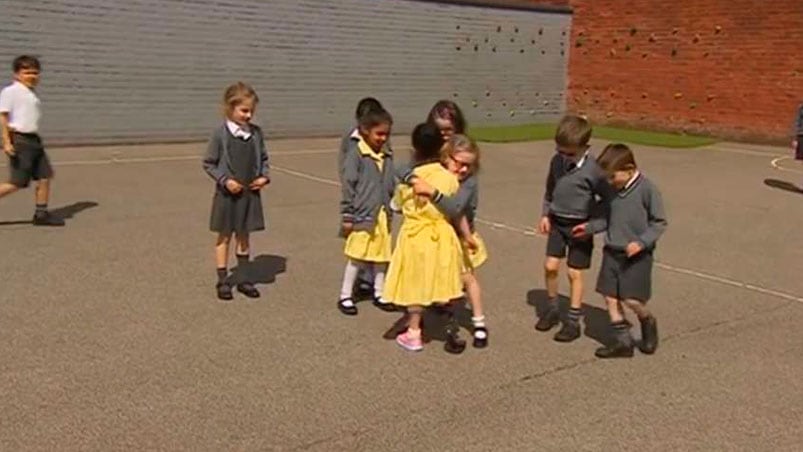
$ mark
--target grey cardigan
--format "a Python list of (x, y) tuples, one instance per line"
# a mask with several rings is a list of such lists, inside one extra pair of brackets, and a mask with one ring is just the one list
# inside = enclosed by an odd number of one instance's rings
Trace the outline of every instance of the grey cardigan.
[[(231, 167), (229, 154), (226, 143), (229, 132), (225, 123), (214, 131), (209, 141), (207, 150), (203, 160), (203, 167), (205, 171), (221, 188), (225, 188), (225, 183), (233, 174)], [(259, 176), (269, 177), (269, 160), (262, 130), (257, 126), (251, 125), (252, 132), (254, 135), (254, 151), (257, 155), (256, 164), (256, 174)]]
[(384, 206), (389, 220), (391, 216), (390, 203), (395, 186), (394, 181), (394, 168), (391, 148), (386, 145), (382, 150), (384, 157), (383, 165), (381, 173), (372, 157), (362, 154), (359, 149), (357, 140), (350, 140), (343, 164), (342, 173), (342, 186), (341, 213), (343, 222), (352, 222), (355, 231), (369, 231), (374, 229), (380, 208)]

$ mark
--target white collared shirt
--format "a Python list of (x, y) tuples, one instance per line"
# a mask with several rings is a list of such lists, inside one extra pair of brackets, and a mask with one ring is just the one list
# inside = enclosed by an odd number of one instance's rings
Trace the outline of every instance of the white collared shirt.
[(626, 183), (623, 190), (625, 191), (627, 190), (633, 185), (640, 175), (640, 171), (636, 171), (629, 181)]
[(589, 151), (586, 151), (582, 158), (576, 163), (576, 168), (581, 168), (587, 159), (589, 154)]
[(28, 133), (33, 134), (39, 132), (39, 122), (41, 117), (40, 100), (34, 91), (18, 81), (17, 81), (0, 91), (0, 113), (8, 113), (9, 117), (9, 127), (15, 131), (21, 133)]
[(241, 138), (245, 140), (249, 139), (252, 134), (250, 127), (240, 125), (232, 121), (227, 119), (226, 124), (228, 129), (232, 135), (238, 138)]

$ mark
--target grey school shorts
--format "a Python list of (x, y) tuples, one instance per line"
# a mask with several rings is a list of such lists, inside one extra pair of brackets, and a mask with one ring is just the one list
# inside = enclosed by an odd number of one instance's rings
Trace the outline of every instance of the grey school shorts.
[(594, 244), (593, 243), (593, 236), (578, 238), (572, 237), (571, 231), (573, 227), (587, 222), (587, 220), (562, 218), (550, 214), (551, 229), (547, 240), (546, 255), (550, 257), (561, 258), (559, 259), (567, 258), (567, 266), (572, 269), (583, 270), (590, 268)]
[(53, 176), (53, 171), (40, 137), (35, 134), (29, 134), (13, 133), (12, 137), (15, 152), (14, 156), (9, 156), (10, 164), (10, 183), (19, 188), (24, 188), (28, 186), (31, 180), (36, 180), (51, 179)]
[(603, 251), (603, 257), (596, 288), (597, 292), (604, 296), (611, 297), (621, 300), (635, 300), (645, 303), (651, 298), (651, 278), (653, 262), (653, 251), (645, 250), (629, 259), (624, 251), (610, 249), (606, 247)]

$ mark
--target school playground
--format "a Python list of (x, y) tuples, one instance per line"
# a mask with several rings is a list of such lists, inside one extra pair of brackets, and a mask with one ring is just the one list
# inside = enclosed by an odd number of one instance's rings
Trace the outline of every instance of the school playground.
[[(28, 224), (33, 205), (31, 189), (1, 200), (2, 296), (0, 320), (0, 450), (296, 450), (301, 451), (798, 450), (803, 433), (803, 193), (803, 166), (787, 158), (789, 149), (722, 143), (691, 150), (634, 146), (639, 166), (662, 188), (670, 225), (658, 248), (651, 307), (658, 318), (661, 341), (657, 354), (603, 362), (592, 355), (608, 331), (603, 301), (592, 290), (600, 255), (588, 276), (584, 338), (564, 345), (533, 329), (536, 308), (544, 299), (541, 267), (546, 240), (531, 231), (539, 214), (551, 142), (483, 145), (479, 227), (492, 257), (481, 272), (491, 337), (489, 348), (448, 355), (436, 336), (419, 355), (404, 352), (387, 336), (400, 314), (382, 312), (362, 302), (359, 316), (347, 319), (335, 309), (343, 268), (342, 242), (337, 237), (336, 139), (271, 141), (272, 183), (264, 194), (268, 231), (252, 237), (262, 299), (221, 303), (214, 296), (213, 235), (207, 228), (213, 185), (200, 168), (204, 144), (51, 149), (57, 171), (52, 206), (68, 220), (66, 229), (36, 229)], [(405, 156), (409, 139), (394, 137), (398, 160)]]

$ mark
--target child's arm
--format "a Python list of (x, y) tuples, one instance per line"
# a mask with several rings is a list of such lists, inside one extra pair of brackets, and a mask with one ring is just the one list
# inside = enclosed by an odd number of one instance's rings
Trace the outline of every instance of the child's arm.
[(414, 192), (418, 195), (423, 195), (429, 197), (434, 205), (446, 216), (453, 222), (458, 219), (470, 201), (473, 193), (476, 189), (476, 179), (472, 177), (468, 179), (460, 185), (457, 191), (454, 195), (446, 195), (442, 193), (422, 179), (418, 178), (411, 178), (409, 184), (413, 186)]
[(269, 159), (267, 148), (262, 131), (258, 128), (255, 128), (256, 138), (258, 140), (259, 158), (259, 173), (256, 179), (252, 181), (249, 187), (252, 190), (258, 190), (270, 183), (269, 168), (270, 170)]
[(0, 112), (0, 126), (2, 129), (2, 141), (3, 151), (10, 156), (14, 156), (14, 150), (13, 143), (11, 139), (11, 131), (9, 125), (9, 116), (8, 112)]
[(221, 186), (224, 186), (227, 178), (223, 171), (218, 166), (222, 153), (222, 149), (221, 140), (219, 134), (219, 130), (216, 130), (210, 139), (208, 144), (206, 153), (203, 160), (203, 167), (206, 173)]
[(656, 187), (651, 186), (648, 194), (645, 195), (645, 204), (648, 214), (648, 227), (638, 238), (638, 243), (645, 249), (652, 249), (665, 230), (668, 224), (665, 213), (661, 194)]
[(12, 106), (12, 102), (11, 97), (8, 91), (4, 90), (0, 93), (0, 125), (2, 137), (2, 143), (3, 151), (10, 156), (14, 156), (14, 150), (11, 131), (9, 124), (10, 117), (9, 116)]
[(351, 143), (345, 156), (343, 167), (343, 180), (341, 186), (341, 209), (342, 221), (344, 225), (353, 225), (354, 219), (354, 214), (353, 201), (356, 194), (356, 187), (359, 179), (360, 161), (356, 143)]
[(559, 163), (559, 156), (555, 155), (550, 162), (549, 169), (547, 176), (545, 191), (542, 206), (542, 211), (541, 218), (538, 224), (538, 231), (542, 234), (549, 234), (551, 227), (549, 216), (550, 212), (550, 206), (553, 199), (553, 193), (556, 183), (555, 168), (557, 163)]
[(468, 220), (466, 216), (462, 216), (458, 223), (458, 231), (461, 237), (471, 250), (477, 250), (477, 244), (473, 236)]

